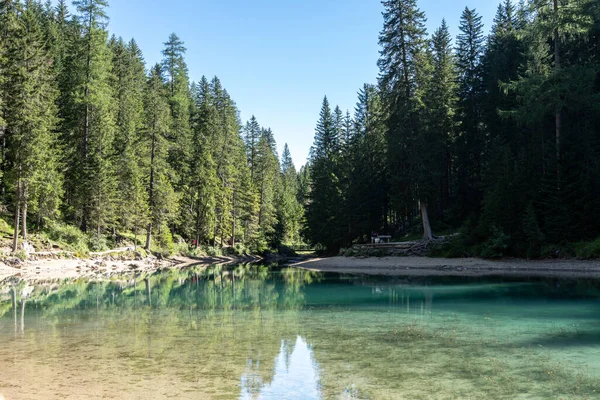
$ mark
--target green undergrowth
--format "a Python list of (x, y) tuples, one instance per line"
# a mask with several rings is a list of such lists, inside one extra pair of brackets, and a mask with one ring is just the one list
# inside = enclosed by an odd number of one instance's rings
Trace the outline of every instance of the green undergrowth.
[[(47, 221), (42, 230), (30, 229), (27, 241), (39, 252), (51, 252), (58, 256), (88, 258), (91, 253), (104, 252), (126, 247), (135, 249), (138, 255), (146, 256), (148, 252), (144, 250), (146, 239), (145, 231), (140, 231), (136, 234), (129, 231), (119, 231), (115, 232), (107, 231), (98, 232), (96, 231), (85, 233), (75, 226), (59, 222)], [(266, 255), (297, 256), (292, 247), (281, 245), (274, 249), (267, 247), (256, 248), (237, 243), (233, 246), (226, 246), (222, 247), (205, 244), (196, 247), (177, 234), (172, 234), (168, 227), (154, 231), (150, 252), (156, 256), (169, 257), (173, 256), (204, 257), (223, 257), (228, 256), (239, 257), (251, 255)], [(4, 247), (12, 247), (13, 227), (5, 220), (0, 217), (0, 233)], [(27, 258), (23, 250), (18, 257)]]
[(475, 242), (467, 236), (463, 235), (458, 236), (446, 244), (431, 251), (430, 256), (447, 258), (478, 257), (492, 259), (506, 257), (523, 257), (533, 259), (544, 259), (555, 258), (566, 259), (570, 258), (577, 259), (600, 259), (600, 237), (590, 241), (585, 241), (573, 243), (556, 244), (540, 243), (535, 251), (531, 251), (517, 252), (511, 251), (510, 243), (510, 237), (498, 229), (491, 237), (482, 242)]

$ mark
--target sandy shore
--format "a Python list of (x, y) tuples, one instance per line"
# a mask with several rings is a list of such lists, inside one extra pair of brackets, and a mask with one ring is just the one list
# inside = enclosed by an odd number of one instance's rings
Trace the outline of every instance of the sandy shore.
[(13, 266), (0, 262), (0, 282), (15, 278), (32, 282), (37, 282), (83, 278), (109, 278), (114, 275), (136, 272), (153, 272), (159, 269), (168, 268), (183, 268), (193, 265), (201, 265), (228, 264), (254, 261), (250, 258), (214, 257), (197, 258), (177, 257), (166, 259), (159, 259), (151, 257), (140, 259), (127, 259), (120, 257), (103, 256), (90, 259), (49, 259), (29, 260)]
[(474, 258), (453, 259), (418, 257), (387, 257), (377, 258), (373, 257), (365, 258), (331, 257), (333, 258), (312, 259), (290, 265), (290, 266), (316, 271), (358, 274), (397, 276), (516, 276), (579, 277), (600, 278), (600, 261), (562, 260), (521, 260), (523, 259), (493, 261)]

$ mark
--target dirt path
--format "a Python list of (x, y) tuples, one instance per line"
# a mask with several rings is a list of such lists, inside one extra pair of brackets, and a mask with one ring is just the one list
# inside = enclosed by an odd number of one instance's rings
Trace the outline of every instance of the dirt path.
[(562, 260), (537, 260), (533, 261), (520, 259), (493, 261), (474, 258), (453, 259), (418, 257), (349, 258), (343, 257), (331, 257), (333, 258), (313, 259), (293, 264), (290, 266), (317, 271), (362, 274), (397, 276), (536, 276), (561, 277), (579, 277), (600, 278), (600, 261)]

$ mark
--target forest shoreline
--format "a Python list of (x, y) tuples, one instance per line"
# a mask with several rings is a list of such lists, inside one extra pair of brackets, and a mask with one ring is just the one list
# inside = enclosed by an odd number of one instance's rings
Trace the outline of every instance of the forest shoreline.
[(60, 280), (85, 278), (92, 279), (108, 279), (113, 276), (130, 273), (143, 274), (150, 274), (163, 269), (180, 269), (196, 265), (203, 265), (207, 266), (217, 264), (222, 265), (253, 262), (261, 259), (254, 256), (224, 256), (214, 257), (210, 256), (202, 257), (177, 256), (161, 259), (155, 257), (133, 258), (106, 255), (87, 259), (71, 258), (48, 258), (33, 260), (27, 260), (11, 266), (6, 262), (0, 262), (0, 282), (15, 279), (31, 282), (44, 282)]
[(515, 259), (489, 260), (474, 258), (452, 258), (404, 257), (368, 257), (364, 258), (346, 257), (333, 257), (311, 259), (289, 265), (289, 266), (313, 271), (390, 276), (462, 276), (466, 277), (489, 276), (520, 277), (551, 277), (574, 278), (600, 278), (600, 260), (537, 260)]

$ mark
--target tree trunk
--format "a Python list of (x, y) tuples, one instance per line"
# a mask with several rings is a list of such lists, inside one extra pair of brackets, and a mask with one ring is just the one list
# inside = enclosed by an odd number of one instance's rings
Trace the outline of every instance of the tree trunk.
[[(556, 147), (557, 171), (557, 186), (560, 190), (560, 168), (562, 155), (561, 146), (562, 113), (560, 107), (561, 106), (557, 106), (555, 117), (555, 125)], [(559, 29), (557, 24), (554, 30), (554, 47), (555, 53), (554, 57), (555, 61), (555, 70), (558, 71), (561, 67), (561, 61)], [(558, 0), (554, 0), (554, 11), (557, 21), (559, 9)]]
[[(195, 248), (199, 248), (200, 234), (201, 217), (200, 202), (200, 197), (198, 194), (198, 199), (196, 203), (196, 215), (195, 244)], [(203, 214), (204, 210), (202, 210)]]
[(430, 224), (426, 203), (422, 200), (420, 200), (419, 203), (422, 219), (424, 234), (424, 239), (430, 240), (434, 239)]
[(148, 251), (150, 251), (151, 245), (152, 227), (152, 223), (149, 223), (147, 229), (146, 240), (145, 249)]
[[(156, 149), (156, 121), (153, 121), (152, 140), (151, 148), (150, 171), (149, 194), (150, 217), (151, 221), (154, 214), (154, 182), (155, 176), (154, 168)], [(149, 222), (147, 229), (146, 242), (145, 249), (150, 252), (151, 246), (152, 226), (152, 222)]]
[[(89, 87), (91, 79), (91, 49), (93, 15), (91, 11), (89, 15), (88, 28), (87, 53), (86, 66), (86, 79), (84, 91), (85, 106), (84, 127), (83, 137), (82, 156), (84, 163), (87, 163), (89, 140), (90, 118), (89, 93)], [(81, 228), (82, 232), (87, 232), (88, 226), (88, 218), (89, 210), (88, 201), (86, 198), (83, 205)]]
[(20, 181), (16, 188), (16, 196), (14, 222), (13, 246), (12, 250), (15, 254), (18, 250), (18, 242), (19, 232), (21, 204), (21, 198)]
[(233, 192), (232, 207), (232, 231), (231, 246), (235, 248), (235, 244), (236, 224), (236, 216), (235, 212), (236, 204), (236, 198), (235, 193), (236, 195), (236, 191), (234, 188)]
[(23, 240), (27, 240), (27, 184), (23, 182), (22, 195), (21, 203), (22, 205), (22, 224), (21, 233)]

